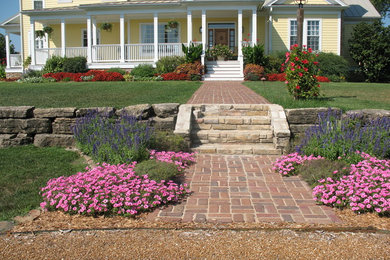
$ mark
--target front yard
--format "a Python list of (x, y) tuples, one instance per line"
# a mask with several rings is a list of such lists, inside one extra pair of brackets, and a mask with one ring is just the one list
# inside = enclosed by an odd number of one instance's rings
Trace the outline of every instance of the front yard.
[(286, 109), (291, 108), (327, 107), (337, 107), (345, 110), (368, 109), (390, 109), (390, 84), (360, 83), (343, 82), (341, 83), (334, 82), (328, 83), (321, 83), (321, 93), (324, 96), (317, 100), (294, 100), (289, 94), (284, 82), (276, 82), (272, 81), (258, 82), (246, 82), (244, 84), (271, 102), (282, 106)]
[(47, 83), (34, 83), (36, 84), (9, 82), (0, 82), (0, 106), (25, 106), (29, 105), (41, 108), (58, 107), (95, 107), (112, 106), (116, 108), (139, 104), (178, 103), (185, 103), (200, 86), (201, 82), (180, 81), (170, 82), (69, 82)]

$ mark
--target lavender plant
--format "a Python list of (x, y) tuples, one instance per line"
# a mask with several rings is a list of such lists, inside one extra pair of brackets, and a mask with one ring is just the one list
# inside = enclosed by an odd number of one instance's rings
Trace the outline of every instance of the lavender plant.
[(75, 125), (72, 129), (77, 143), (82, 151), (87, 154), (91, 155), (94, 161), (102, 163), (118, 164), (144, 160), (148, 158), (148, 153), (147, 148), (153, 133), (153, 129), (146, 123), (139, 122), (136, 117), (127, 114), (123, 114), (117, 119), (111, 118), (107, 115), (102, 115), (93, 109), (85, 116), (78, 119)]
[(367, 153), (383, 159), (390, 158), (390, 118), (380, 118), (372, 120), (367, 123), (363, 123), (360, 116), (353, 116), (341, 117), (341, 115), (329, 109), (327, 113), (323, 113), (319, 115), (319, 124), (306, 130), (305, 136), (300, 145), (296, 147), (296, 151), (301, 154), (318, 156), (319, 155), (332, 160), (336, 160), (340, 157), (351, 163), (356, 163), (361, 160), (360, 156), (354, 152), (359, 151)]

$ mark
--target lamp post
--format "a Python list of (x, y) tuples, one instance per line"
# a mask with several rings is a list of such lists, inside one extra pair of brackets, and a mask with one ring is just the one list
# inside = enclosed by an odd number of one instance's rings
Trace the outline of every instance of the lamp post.
[(303, 41), (303, 28), (304, 16), (304, 12), (303, 5), (307, 3), (308, 0), (294, 0), (294, 3), (298, 4), (297, 17), (297, 40), (298, 46), (301, 50), (302, 49)]

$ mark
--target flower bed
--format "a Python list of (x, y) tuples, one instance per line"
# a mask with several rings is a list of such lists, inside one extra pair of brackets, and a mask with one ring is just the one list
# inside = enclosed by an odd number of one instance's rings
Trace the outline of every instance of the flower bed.
[(159, 152), (155, 150), (151, 150), (150, 153), (150, 159), (155, 159), (162, 162), (173, 163), (178, 166), (177, 167), (179, 171), (181, 171), (189, 166), (189, 164), (190, 164), (196, 161), (195, 160), (194, 153), (176, 152), (170, 151), (166, 152), (166, 151)]
[(41, 189), (43, 200), (41, 207), (46, 210), (59, 210), (71, 214), (94, 215), (112, 215), (133, 216), (142, 212), (149, 211), (161, 205), (178, 201), (190, 192), (186, 188), (187, 184), (179, 185), (171, 181), (167, 182), (163, 180), (158, 183), (148, 178), (148, 175), (140, 176), (135, 175), (134, 170), (136, 162), (131, 164), (113, 165), (103, 163), (102, 165), (91, 170), (89, 169), (85, 172), (80, 172), (74, 175), (67, 177), (61, 177), (49, 180), (46, 187)]
[(109, 72), (98, 70), (91, 70), (85, 73), (73, 73), (63, 72), (51, 73), (47, 73), (42, 76), (45, 78), (53, 78), (57, 81), (74, 81), (78, 82), (87, 81), (124, 81), (124, 79), (123, 75), (117, 72)]
[(277, 74), (268, 74), (267, 76), (267, 80), (270, 81), (278, 81), (285, 82), (286, 80), (286, 74), (284, 73), (281, 73)]
[(163, 79), (164, 80), (187, 80), (188, 77), (187, 74), (182, 73), (170, 72), (171, 73), (166, 73), (161, 75), (161, 76)]

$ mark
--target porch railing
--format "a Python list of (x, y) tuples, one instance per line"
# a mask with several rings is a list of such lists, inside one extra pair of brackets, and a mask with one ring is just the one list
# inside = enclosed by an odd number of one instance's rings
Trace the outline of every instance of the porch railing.
[(158, 47), (158, 51), (159, 57), (160, 58), (168, 56), (183, 56), (184, 54), (182, 51), (182, 44), (180, 43), (159, 43)]
[(128, 61), (153, 61), (154, 57), (154, 44), (126, 44), (125, 47), (125, 60)]
[(65, 56), (70, 58), (73, 57), (77, 57), (81, 56), (83, 57), (87, 57), (87, 47), (66, 47), (65, 50)]
[(40, 65), (44, 65), (45, 64), (47, 59), (53, 56), (61, 56), (61, 48), (43, 48), (39, 49), (36, 49), (35, 54), (36, 52), (36, 64)]
[(22, 67), (22, 58), (21, 54), (10, 54), (10, 66), (11, 68), (16, 67)]
[(109, 44), (105, 45), (96, 45), (92, 46), (92, 61), (95, 62), (118, 62), (120, 59), (121, 53), (120, 55), (121, 49), (121, 48), (120, 44)]

